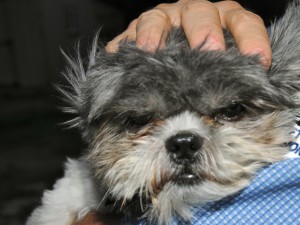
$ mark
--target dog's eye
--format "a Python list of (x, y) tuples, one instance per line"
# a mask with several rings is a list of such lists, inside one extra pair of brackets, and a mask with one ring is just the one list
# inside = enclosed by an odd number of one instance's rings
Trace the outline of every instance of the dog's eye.
[(130, 128), (135, 129), (140, 128), (145, 126), (149, 123), (150, 123), (153, 118), (153, 114), (144, 114), (146, 115), (142, 115), (136, 116), (131, 115), (126, 119), (125, 124), (126, 128)]
[(232, 102), (232, 104), (227, 107), (219, 109), (216, 116), (218, 120), (219, 119), (220, 119), (228, 121), (234, 121), (238, 120), (245, 111), (245, 107), (241, 104), (237, 102)]

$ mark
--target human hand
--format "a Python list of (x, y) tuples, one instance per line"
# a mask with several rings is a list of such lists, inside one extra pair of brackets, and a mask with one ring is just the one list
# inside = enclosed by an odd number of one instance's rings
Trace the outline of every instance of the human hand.
[(239, 48), (241, 53), (249, 55), (260, 55), (262, 64), (268, 69), (271, 64), (271, 49), (268, 34), (262, 19), (257, 15), (245, 9), (238, 3), (234, 1), (223, 1), (214, 3), (204, 0), (179, 0), (178, 2), (169, 4), (161, 4), (150, 10), (141, 14), (137, 19), (133, 20), (124, 32), (108, 43), (105, 49), (109, 52), (116, 52), (118, 48), (118, 44), (122, 39), (135, 40), (137, 46), (153, 52), (158, 48), (163, 48), (169, 31), (173, 27), (182, 27), (185, 33), (191, 48), (195, 48), (205, 41), (205, 45), (201, 49), (208, 50), (225, 50), (225, 43), (222, 28), (229, 30), (233, 36)]
[(90, 212), (83, 218), (79, 221), (74, 222), (70, 225), (119, 225), (121, 224), (121, 220), (119, 216), (114, 214), (108, 213), (110, 214), (102, 214), (95, 212)]

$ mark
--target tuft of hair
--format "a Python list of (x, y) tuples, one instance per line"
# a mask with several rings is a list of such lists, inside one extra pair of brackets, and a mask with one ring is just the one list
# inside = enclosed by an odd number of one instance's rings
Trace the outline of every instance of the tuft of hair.
[(293, 93), (299, 91), (300, 83), (300, 23), (299, 25), (300, 17), (300, 0), (296, 0), (289, 3), (285, 13), (283, 17), (279, 19), (271, 26), (271, 30), (270, 39), (272, 50), (272, 64), (270, 70), (269, 69), (270, 80), (274, 85), (284, 87), (289, 93)]
[(73, 115), (73, 119), (69, 120), (64, 123), (66, 125), (70, 128), (77, 127), (81, 128), (83, 121), (80, 115), (82, 114), (82, 107), (85, 101), (84, 88), (85, 84), (87, 80), (88, 72), (95, 64), (96, 60), (96, 56), (99, 49), (100, 48), (98, 43), (99, 37), (99, 30), (94, 37), (89, 53), (90, 51), (86, 64), (81, 56), (80, 51), (80, 41), (78, 41), (76, 48), (76, 57), (72, 57), (68, 55), (65, 51), (61, 49), (61, 52), (65, 59), (67, 65), (65, 69), (62, 73), (63, 76), (66, 80), (68, 85), (56, 85), (56, 88), (62, 95), (61, 99), (65, 105), (62, 108), (63, 112)]

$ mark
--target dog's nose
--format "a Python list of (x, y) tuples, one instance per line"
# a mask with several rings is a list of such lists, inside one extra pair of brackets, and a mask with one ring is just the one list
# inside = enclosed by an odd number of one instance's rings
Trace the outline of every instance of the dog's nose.
[(186, 133), (179, 133), (173, 136), (168, 139), (167, 140), (165, 144), (167, 150), (171, 155), (172, 159), (179, 162), (182, 160), (192, 160), (197, 151), (201, 149), (203, 144), (203, 138), (195, 134), (188, 132), (184, 132)]

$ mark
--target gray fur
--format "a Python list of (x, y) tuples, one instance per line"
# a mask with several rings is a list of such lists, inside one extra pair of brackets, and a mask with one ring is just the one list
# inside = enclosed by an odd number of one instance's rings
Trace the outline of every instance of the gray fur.
[(287, 87), (285, 88), (290, 92), (294, 92), (299, 90), (300, 82), (300, 38), (299, 23), (300, 19), (299, 6), (299, 0), (290, 3), (286, 14), (280, 19), (271, 28), (271, 34), (270, 39), (273, 53), (272, 64), (270, 71), (271, 81), (278, 85)]
[[(289, 134), (299, 109), (298, 100), (294, 98), (300, 93), (300, 0), (291, 3), (283, 19), (272, 26), (271, 42), (273, 53), (273, 62), (269, 71), (265, 70), (258, 60), (257, 56), (242, 56), (227, 32), (227, 50), (223, 52), (215, 51), (202, 51), (200, 47), (194, 51), (189, 48), (183, 33), (180, 29), (174, 29), (170, 34), (165, 48), (152, 53), (136, 48), (135, 43), (123, 42), (118, 52), (113, 54), (106, 53), (103, 47), (99, 47), (95, 40), (85, 72), (81, 60), (68, 59), (70, 66), (65, 75), (71, 85), (71, 92), (61, 89), (70, 105), (65, 110), (78, 116), (69, 124), (80, 128), (89, 145), (89, 150), (86, 156), (100, 185), (116, 202), (131, 203), (137, 194), (141, 200), (135, 204), (141, 205), (144, 217), (162, 224), (170, 224), (172, 216), (178, 215), (187, 220), (192, 219), (190, 208), (194, 205), (218, 200), (239, 191), (250, 183), (257, 170), (266, 165), (282, 160), (289, 149), (282, 144), (291, 140)], [(181, 186), (172, 181), (184, 168), (171, 160), (164, 146), (167, 138), (183, 130), (188, 130), (203, 136), (205, 140), (202, 152), (196, 155), (196, 162), (190, 166), (192, 171), (201, 178), (201, 182), (193, 185)], [(219, 113), (221, 109), (228, 107), (233, 102), (241, 102), (247, 111), (237, 121), (228, 121)]]

